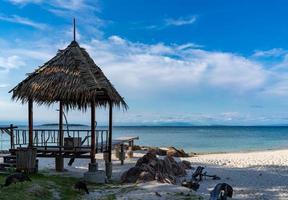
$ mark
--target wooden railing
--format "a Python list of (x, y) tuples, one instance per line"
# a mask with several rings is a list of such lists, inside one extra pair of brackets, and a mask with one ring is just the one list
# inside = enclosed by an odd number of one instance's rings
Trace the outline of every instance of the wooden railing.
[[(12, 150), (15, 146), (14, 145), (13, 139), (14, 135), (14, 131), (17, 127), (12, 124), (8, 125), (10, 126), (0, 126), (0, 133), (3, 134), (5, 133), (9, 135), (10, 137), (10, 147)], [(6, 142), (8, 141), (6, 140), (4, 140), (2, 139), (1, 143)]]
[[(33, 146), (36, 147), (60, 147), (59, 130), (53, 129), (33, 129)], [(73, 148), (90, 147), (91, 145), (91, 130), (63, 130), (64, 134), (64, 142), (70, 138), (72, 140), (74, 138), (80, 142), (72, 142), (72, 146), (68, 146)], [(29, 142), (28, 135), (29, 131), (26, 129), (14, 129), (13, 142), (14, 148), (21, 147), (27, 147)], [(96, 152), (102, 152), (108, 149), (108, 141), (109, 137), (108, 130), (96, 130)], [(64, 147), (65, 149), (65, 144)]]

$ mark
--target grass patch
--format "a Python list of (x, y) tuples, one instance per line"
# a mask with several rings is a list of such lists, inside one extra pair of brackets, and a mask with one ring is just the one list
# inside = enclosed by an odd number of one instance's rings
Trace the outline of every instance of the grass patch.
[[(41, 199), (46, 200), (55, 200), (59, 199), (64, 200), (80, 200), (85, 193), (84, 191), (80, 192), (74, 189), (74, 185), (79, 179), (74, 178), (70, 177), (65, 177), (57, 175), (45, 175), (38, 173), (40, 174), (30, 175), (32, 182), (28, 182), (13, 184), (7, 187), (0, 188), (0, 200), (23, 200), (27, 199), (32, 200), (37, 200)], [(123, 197), (133, 191), (138, 191), (142, 194), (146, 192), (146, 189), (141, 188), (136, 185), (124, 185), (117, 182), (113, 182), (111, 183), (102, 185), (89, 183), (88, 186), (89, 191), (95, 193), (95, 199), (102, 200), (115, 200), (117, 196)], [(168, 195), (169, 199), (196, 200), (201, 200), (204, 199), (192, 193), (186, 194), (182, 192), (177, 193), (172, 193)], [(6, 178), (9, 174), (6, 175), (0, 174), (0, 184), (4, 184)]]
[(178, 192), (180, 193), (176, 193), (174, 194), (175, 198), (175, 199), (188, 200), (203, 200), (203, 197), (193, 194), (189, 193), (187, 194), (186, 192), (186, 194), (182, 192)]
[[(74, 190), (73, 186), (78, 179), (73, 178), (69, 177), (55, 176), (47, 176), (40, 174), (30, 175), (32, 182), (28, 182), (13, 184), (7, 187), (0, 188), (0, 200), (22, 200), (26, 199), (35, 200), (43, 199), (48, 200), (60, 199), (67, 200), (76, 200), (81, 199), (82, 193), (78, 191)], [(0, 175), (0, 184), (5, 184), (5, 179), (8, 174), (6, 175)]]

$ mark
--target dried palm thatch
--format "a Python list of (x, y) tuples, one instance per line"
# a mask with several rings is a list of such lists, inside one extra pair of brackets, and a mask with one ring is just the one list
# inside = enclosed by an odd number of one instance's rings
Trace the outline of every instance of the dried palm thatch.
[(111, 102), (114, 106), (121, 107), (125, 109), (128, 107), (124, 100), (119, 94), (98, 66), (94, 62), (84, 48), (83, 50), (76, 41), (72, 41), (70, 45), (65, 50), (59, 50), (56, 56), (37, 69), (10, 91), (13, 92), (12, 99), (24, 103), (31, 99), (35, 102), (40, 105), (44, 104), (49, 105), (56, 102), (62, 101), (67, 109), (71, 108), (86, 109), (94, 100), (97, 106), (107, 106)]

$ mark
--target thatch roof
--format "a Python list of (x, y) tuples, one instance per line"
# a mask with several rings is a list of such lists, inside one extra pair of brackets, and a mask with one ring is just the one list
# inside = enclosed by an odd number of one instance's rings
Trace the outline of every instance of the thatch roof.
[(127, 105), (123, 99), (116, 90), (98, 66), (94, 62), (84, 48), (81, 48), (76, 41), (72, 41), (70, 45), (65, 50), (59, 50), (56, 56), (37, 69), (10, 91), (13, 93), (12, 98), (14, 100), (19, 100), (24, 103), (31, 99), (40, 105), (45, 104), (49, 105), (56, 102), (62, 101), (67, 108), (74, 108), (85, 109), (90, 105), (92, 100), (95, 100), (96, 106), (106, 106), (111, 101), (114, 106), (120, 106), (127, 109)]

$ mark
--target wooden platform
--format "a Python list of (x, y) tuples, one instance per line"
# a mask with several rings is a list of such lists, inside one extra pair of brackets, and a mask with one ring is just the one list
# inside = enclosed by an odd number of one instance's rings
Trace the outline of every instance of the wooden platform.
[[(134, 137), (128, 136), (112, 139), (110, 148), (108, 144), (112, 135), (109, 134), (110, 129), (100, 129), (94, 130), (96, 134), (92, 134), (92, 130), (86, 129), (62, 130), (62, 132), (56, 129), (33, 129), (31, 138), (27, 129), (19, 129), (11, 125), (9, 126), (1, 126), (0, 132), (9, 134), (10, 138), (10, 145), (9, 154), (3, 155), (3, 163), (0, 164), (0, 171), (3, 170), (9, 169), (9, 167), (15, 167), (16, 161), (16, 152), (23, 148), (27, 148), (30, 143), (32, 147), (37, 148), (37, 157), (55, 158), (56, 168), (57, 170), (57, 163), (63, 165), (63, 158), (70, 158), (69, 165), (72, 165), (75, 159), (80, 158), (84, 158), (91, 159), (91, 163), (95, 158), (95, 154), (100, 153), (109, 152), (108, 157), (109, 162), (111, 162), (111, 150), (112, 150), (119, 146), (121, 158), (121, 164), (124, 163), (125, 156), (124, 145), (133, 146), (135, 140), (139, 140), (139, 137)], [(91, 150), (91, 143), (95, 144), (95, 152)], [(104, 155), (105, 159), (107, 159), (107, 154)]]
[[(90, 146), (85, 145), (78, 147), (55, 146), (50, 145), (52, 146), (33, 146), (38, 149), (37, 150), (37, 157), (55, 157), (56, 155), (60, 155), (64, 157), (65, 158), (90, 158), (90, 154), (91, 148)], [(134, 141), (139, 139), (139, 137), (131, 137), (128, 136), (124, 137), (120, 137), (113, 140), (112, 141), (112, 149), (115, 149), (116, 146), (127, 144), (130, 146), (133, 146)], [(103, 153), (108, 147), (107, 148), (107, 143), (105, 140), (103, 143), (96, 145), (96, 153)], [(12, 155), (16, 155), (15, 154), (18, 149), (11, 149), (9, 150)]]

